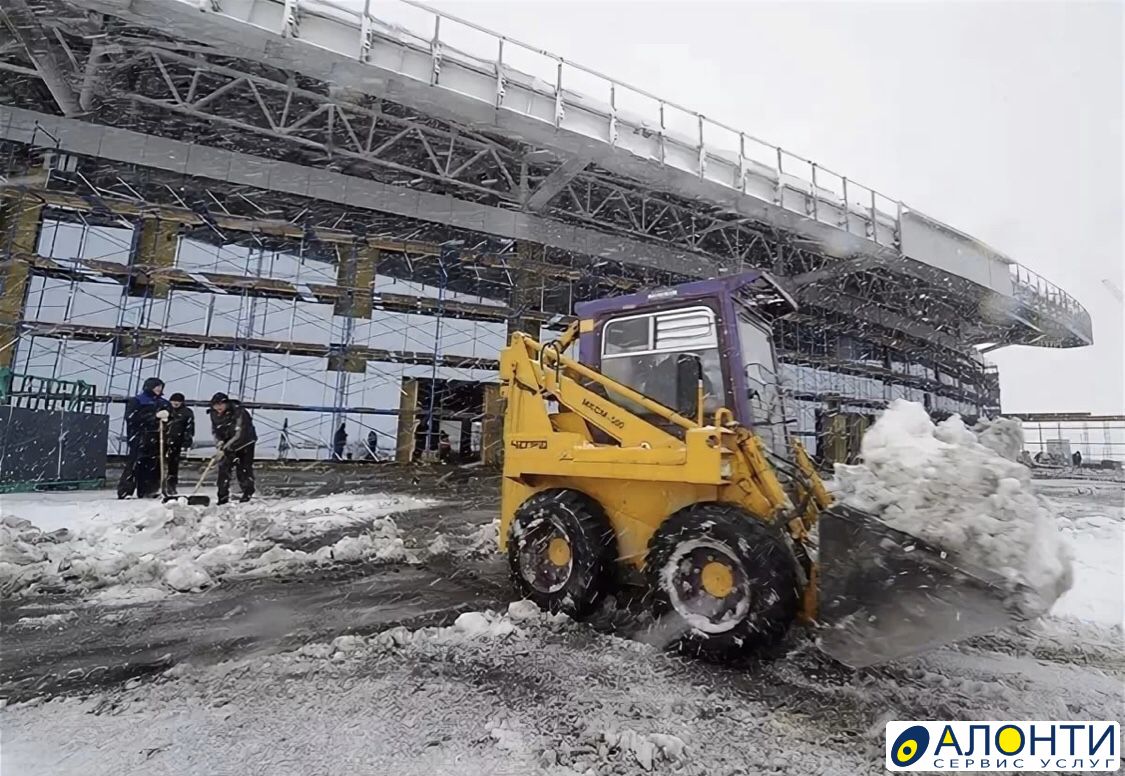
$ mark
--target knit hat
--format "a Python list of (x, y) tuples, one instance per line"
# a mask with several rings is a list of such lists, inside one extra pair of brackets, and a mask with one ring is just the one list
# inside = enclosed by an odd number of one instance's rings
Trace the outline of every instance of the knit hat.
[(185, 397), (182, 393), (176, 392), (169, 397), (169, 401), (174, 402), (185, 402)]
[(158, 387), (162, 387), (166, 384), (159, 377), (150, 377), (144, 381), (142, 390), (146, 393), (151, 393)]
[(226, 393), (220, 392), (216, 392), (211, 398), (210, 404), (213, 405), (227, 402), (229, 399)]

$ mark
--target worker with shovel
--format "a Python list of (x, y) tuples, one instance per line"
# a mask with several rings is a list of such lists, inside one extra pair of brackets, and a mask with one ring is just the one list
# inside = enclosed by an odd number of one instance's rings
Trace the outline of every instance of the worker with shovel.
[(159, 377), (149, 377), (143, 384), (142, 391), (128, 401), (125, 410), (125, 420), (128, 451), (124, 467), (117, 488), (118, 499), (123, 499), (134, 494), (139, 498), (149, 498), (160, 495), (161, 484), (160, 467), (160, 426), (168, 417), (169, 402), (162, 397), (164, 383)]
[(230, 481), (232, 469), (237, 477), (241, 492), (240, 502), (250, 501), (255, 489), (253, 466), (255, 446), (257, 438), (250, 413), (237, 401), (232, 400), (224, 393), (219, 392), (213, 395), (208, 413), (211, 419), (213, 436), (216, 444), (218, 504), (224, 504), (229, 501)]
[(180, 461), (183, 451), (191, 449), (195, 431), (194, 412), (186, 405), (184, 394), (176, 392), (169, 397), (170, 406), (169, 415), (165, 432), (165, 456), (166, 462), (165, 495), (173, 496), (177, 494)]

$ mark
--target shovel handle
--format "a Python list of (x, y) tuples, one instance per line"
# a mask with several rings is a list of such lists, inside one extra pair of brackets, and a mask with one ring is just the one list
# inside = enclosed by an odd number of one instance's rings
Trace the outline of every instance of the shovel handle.
[(165, 443), (164, 422), (158, 418), (159, 454), (160, 482), (161, 497), (167, 496), (166, 479)]
[(197, 495), (203, 483), (212, 467), (218, 458), (218, 454), (217, 453), (210, 458), (201, 475), (191, 495), (192, 496)]

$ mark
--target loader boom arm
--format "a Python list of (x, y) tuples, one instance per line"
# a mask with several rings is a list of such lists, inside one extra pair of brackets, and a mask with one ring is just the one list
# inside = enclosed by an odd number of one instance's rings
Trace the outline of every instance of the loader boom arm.
[[(505, 453), (504, 478), (527, 481), (537, 475), (576, 476), (690, 484), (712, 487), (715, 500), (737, 501), (759, 517), (771, 520), (792, 509), (792, 504), (766, 457), (758, 439), (735, 424), (729, 411), (718, 410), (715, 425), (701, 425), (598, 371), (564, 356), (558, 343), (542, 344), (524, 334), (516, 334), (501, 356), (502, 395), (506, 400), (504, 427)], [(621, 405), (620, 399), (641, 407), (646, 413), (643, 417)], [(549, 412), (548, 401), (558, 402), (558, 412)]]

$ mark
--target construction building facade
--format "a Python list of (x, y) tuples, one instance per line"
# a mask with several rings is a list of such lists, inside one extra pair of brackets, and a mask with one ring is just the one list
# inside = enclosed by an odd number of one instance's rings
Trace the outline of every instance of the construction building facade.
[[(1001, 411), (998, 376), (985, 360), (987, 351), (1013, 343), (1072, 348), (1093, 341), (1089, 314), (1061, 289), (968, 236), (815, 163), (569, 62), (413, 3), (387, 3), (368, 14), (327, 3), (224, 0), (46, 0), (47, 13), (13, 0), (0, 15), (0, 161), (0, 370), (95, 385), (96, 402), (110, 417), (109, 452), (121, 452), (123, 402), (152, 374), (202, 406), (216, 390), (241, 399), (254, 411), (261, 457), (327, 457), (343, 423), (351, 456), (408, 460), (437, 451), (443, 433), (461, 458), (495, 458), (499, 433), (498, 352), (514, 330), (548, 337), (570, 323), (575, 302), (756, 268), (769, 271), (793, 289), (802, 309), (774, 330), (790, 427), (824, 460), (848, 460), (873, 413), (896, 397), (919, 401), (935, 415), (994, 416)], [(384, 19), (397, 6), (410, 18)]]

